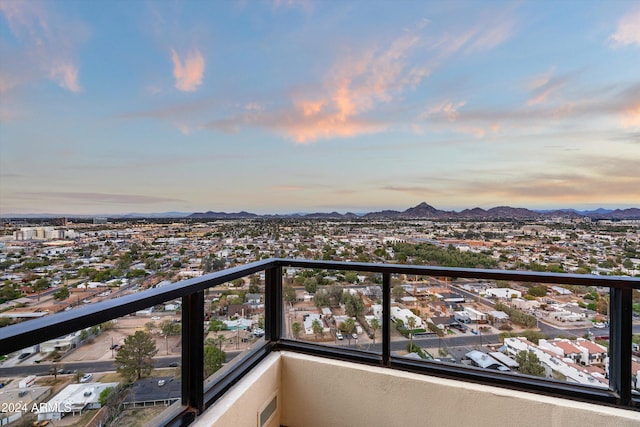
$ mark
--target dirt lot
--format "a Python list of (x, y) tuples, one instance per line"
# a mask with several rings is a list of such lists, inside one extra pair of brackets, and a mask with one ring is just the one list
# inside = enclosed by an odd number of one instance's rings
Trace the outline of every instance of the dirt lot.
[[(122, 345), (126, 337), (133, 334), (137, 330), (145, 330), (145, 324), (149, 322), (154, 322), (157, 326), (164, 320), (170, 320), (179, 319), (179, 316), (173, 315), (161, 316), (160, 320), (152, 320), (148, 317), (127, 317), (119, 319), (114, 328), (103, 333), (65, 355), (62, 360), (69, 362), (76, 361), (109, 360), (115, 358), (116, 352), (111, 350), (111, 345)], [(165, 337), (160, 335), (160, 330), (157, 328), (152, 330), (155, 336), (156, 346), (158, 349), (158, 356), (169, 355), (181, 355), (181, 336), (171, 336), (165, 341)]]

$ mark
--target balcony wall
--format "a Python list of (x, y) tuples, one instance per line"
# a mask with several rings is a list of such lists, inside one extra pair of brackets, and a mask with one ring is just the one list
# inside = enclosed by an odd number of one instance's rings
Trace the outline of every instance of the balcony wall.
[(640, 426), (640, 412), (633, 411), (452, 380), (283, 351), (273, 353), (196, 421), (196, 426), (257, 426), (258, 411), (278, 392), (278, 411), (268, 426), (308, 427), (349, 426), (431, 425), (438, 426), (494, 426), (498, 425), (583, 427), (588, 426)]

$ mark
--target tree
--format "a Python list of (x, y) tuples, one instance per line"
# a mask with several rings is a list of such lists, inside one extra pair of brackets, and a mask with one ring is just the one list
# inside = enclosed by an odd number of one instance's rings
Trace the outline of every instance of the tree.
[(344, 289), (341, 285), (340, 285), (336, 283), (328, 287), (327, 291), (330, 299), (332, 301), (333, 305), (337, 306), (341, 302)]
[(356, 325), (354, 320), (352, 317), (348, 317), (345, 321), (341, 323), (340, 327), (342, 331), (346, 333), (349, 341), (349, 345), (350, 345), (350, 341), (352, 337), (352, 335), (355, 331), (356, 329)]
[(298, 322), (294, 322), (291, 327), (294, 338), (298, 339), (299, 337), (300, 331), (301, 333), (302, 328), (301, 324)]
[(114, 392), (116, 388), (110, 387), (103, 389), (99, 395), (98, 401), (101, 407), (105, 406), (108, 400), (110, 394)]
[(318, 286), (318, 282), (316, 278), (314, 277), (309, 277), (304, 280), (304, 287), (306, 291), (310, 294), (312, 294), (316, 292)]
[(46, 289), (50, 286), (50, 282), (45, 278), (40, 278), (35, 282), (33, 286), (33, 291), (38, 292), (42, 291)]
[(214, 332), (216, 332), (221, 331), (226, 329), (226, 325), (223, 321), (216, 319), (212, 319), (211, 321), (210, 319), (209, 331)]
[(314, 300), (314, 304), (318, 307), (326, 307), (330, 305), (330, 300), (329, 295), (325, 289), (322, 289), (315, 293), (313, 300)]
[(522, 374), (544, 377), (545, 375), (545, 368), (541, 365), (539, 360), (536, 354), (531, 351), (524, 350), (517, 353), (515, 360), (519, 365), (519, 369)]
[(323, 334), (323, 329), (324, 329), (321, 322), (318, 320), (314, 320), (312, 323), (312, 329), (317, 339), (319, 335), (321, 338)]
[(212, 255), (209, 255), (202, 260), (201, 267), (204, 272), (207, 273), (220, 270), (224, 267), (225, 263), (224, 260), (218, 258)]
[(210, 376), (221, 368), (223, 364), (226, 360), (226, 353), (219, 348), (215, 343), (210, 344), (205, 344), (204, 349), (204, 377), (206, 378)]
[(53, 294), (53, 296), (54, 300), (58, 300), (60, 301), (64, 300), (68, 298), (70, 294), (70, 292), (66, 285), (64, 286), (57, 291)]
[(140, 379), (144, 376), (148, 376), (152, 372), (153, 368), (152, 360), (158, 351), (153, 337), (149, 334), (143, 331), (137, 331), (133, 334), (125, 338), (124, 343), (118, 352), (115, 359), (116, 371), (129, 380), (136, 379)]
[(144, 326), (146, 332), (150, 333), (152, 330), (156, 328), (156, 326), (155, 322), (151, 321), (147, 322), (146, 322)]
[(394, 298), (395, 302), (400, 302), (401, 298), (404, 296), (405, 292), (404, 288), (400, 285), (397, 285), (393, 287), (392, 291), (392, 295)]
[(380, 325), (379, 321), (375, 318), (374, 317), (369, 323), (372, 330), (372, 338), (374, 346), (375, 344), (375, 338), (376, 332), (379, 328), (380, 330)]
[(291, 284), (285, 284), (283, 287), (283, 297), (285, 301), (290, 302), (295, 302), (296, 300), (296, 295), (295, 290)]
[(181, 332), (181, 325), (170, 320), (164, 320), (160, 326), (161, 331), (165, 338), (166, 354), (169, 354), (168, 336), (179, 335)]
[(413, 332), (416, 326), (416, 318), (412, 316), (409, 316), (407, 319), (407, 326), (409, 330), (409, 334), (410, 340), (411, 345), (413, 345), (413, 341), (412, 343), (413, 337)]
[(345, 305), (345, 311), (348, 316), (356, 317), (361, 315), (364, 311), (364, 303), (360, 295), (353, 295), (349, 293), (345, 293), (343, 296), (343, 301)]

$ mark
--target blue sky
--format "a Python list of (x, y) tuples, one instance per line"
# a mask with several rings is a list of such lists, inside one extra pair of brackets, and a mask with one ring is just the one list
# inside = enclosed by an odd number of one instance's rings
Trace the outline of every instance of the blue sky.
[(443, 210), (505, 205), (533, 208), (640, 207), (640, 2), (636, 1), (360, 1), (43, 1), (1, 1), (0, 10), (0, 213), (112, 214), (133, 212), (196, 211), (248, 211), (263, 213), (404, 209), (424, 201)]

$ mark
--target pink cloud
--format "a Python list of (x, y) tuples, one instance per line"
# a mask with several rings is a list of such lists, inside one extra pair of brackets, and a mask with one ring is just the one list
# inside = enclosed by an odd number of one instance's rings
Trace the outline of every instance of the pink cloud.
[(57, 82), (59, 86), (72, 92), (77, 93), (82, 91), (82, 89), (78, 82), (78, 69), (72, 63), (66, 63), (50, 68), (49, 75), (51, 79)]
[(81, 23), (66, 20), (47, 9), (48, 3), (43, 2), (15, 1), (0, 2), (0, 11), (4, 14), (10, 30), (14, 37), (24, 45), (24, 49), (11, 52), (10, 57), (4, 59), (12, 64), (17, 63), (23, 64), (21, 70), (15, 72), (15, 66), (12, 72), (19, 75), (3, 76), (2, 91), (6, 91), (14, 87), (32, 80), (46, 78), (56, 82), (62, 88), (76, 93), (82, 90), (78, 78), (79, 71), (74, 59), (77, 47), (82, 40), (86, 38), (87, 31)]
[(615, 33), (610, 36), (610, 39), (619, 45), (628, 45), (635, 44), (640, 46), (640, 9), (621, 18), (618, 23)]
[(624, 111), (621, 120), (624, 127), (636, 127), (640, 128), (640, 102), (633, 106), (632, 106)]
[[(381, 104), (390, 102), (399, 94), (409, 89), (413, 89), (430, 73), (426, 67), (412, 66), (407, 65), (409, 52), (418, 45), (419, 38), (411, 33), (395, 39), (386, 49), (372, 49), (344, 58), (333, 66), (325, 79), (326, 94), (306, 96), (299, 96), (300, 99), (294, 102), (294, 112), (289, 114), (287, 118), (277, 121), (277, 128), (298, 143), (306, 143), (321, 139), (335, 137), (349, 137), (361, 134), (379, 132), (387, 128), (386, 124), (361, 119), (363, 114), (373, 110)], [(290, 119), (299, 115), (299, 119)]]
[(183, 63), (175, 50), (171, 49), (172, 59), (174, 67), (173, 73), (175, 80), (175, 87), (179, 90), (189, 92), (195, 91), (197, 87), (201, 85), (205, 67), (205, 62), (203, 56), (197, 49), (189, 51)]

